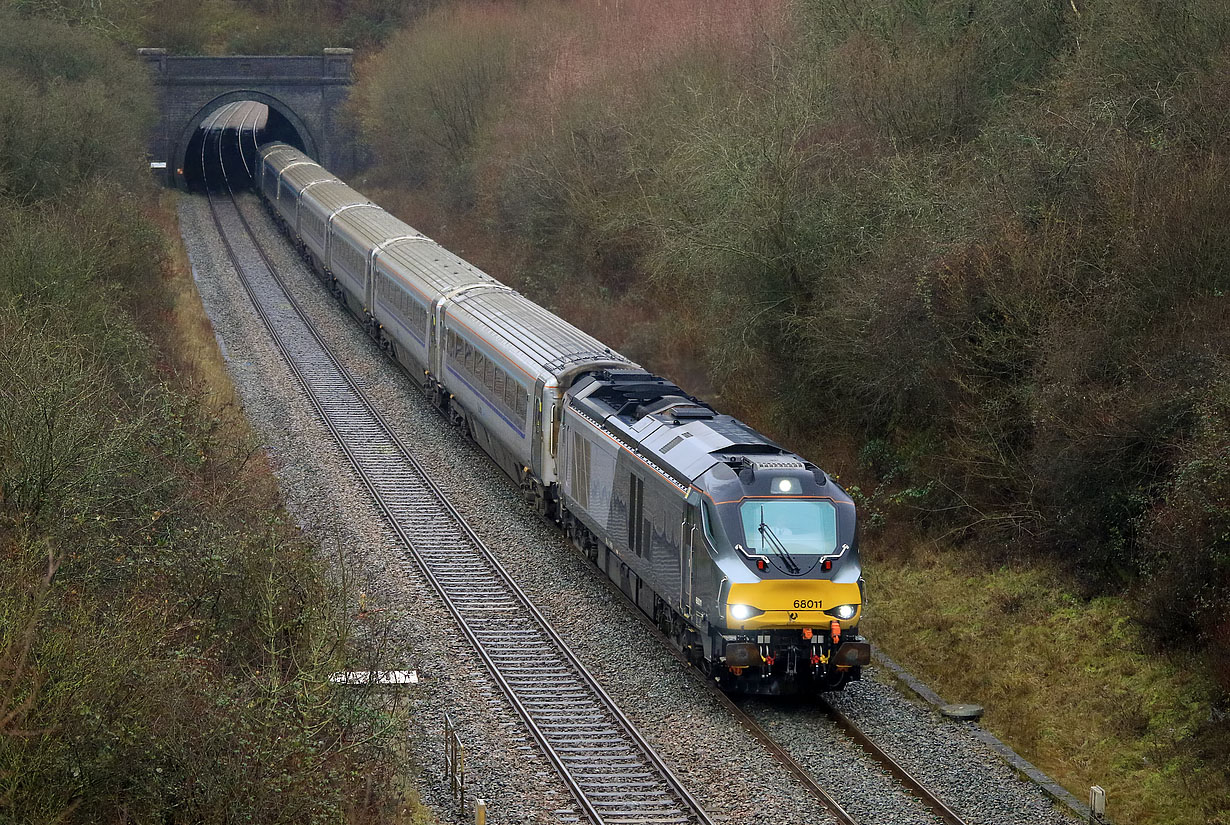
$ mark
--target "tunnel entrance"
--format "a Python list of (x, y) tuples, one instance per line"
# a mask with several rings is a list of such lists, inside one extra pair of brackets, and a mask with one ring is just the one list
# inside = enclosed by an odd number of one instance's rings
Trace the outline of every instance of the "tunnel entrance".
[[(253, 100), (276, 112), (292, 126), (298, 138), (289, 140), (338, 175), (352, 174), (360, 160), (352, 124), (341, 115), (353, 81), (354, 53), (349, 49), (325, 49), (316, 55), (236, 55), (224, 56), (176, 55), (159, 48), (144, 48), (138, 51), (153, 80), (159, 115), (149, 134), (148, 157), (151, 173), (162, 182), (181, 189), (187, 187), (185, 162), (189, 159), (188, 145), (203, 122), (225, 104)], [(279, 125), (270, 114), (271, 137), (290, 137), (276, 134)], [(199, 168), (200, 151), (194, 153)], [(199, 181), (199, 169), (192, 172)]]
[(214, 189), (225, 187), (227, 181), (234, 191), (251, 187), (257, 168), (259, 145), (273, 141), (285, 142), (312, 156), (315, 148), (311, 136), (305, 133), (301, 123), (292, 122), (293, 116), (262, 100), (247, 98), (241, 95), (229, 95), (225, 102), (215, 101), (198, 113), (181, 143), (184, 147), (179, 166), (179, 181), (191, 191), (202, 192), (208, 187)]

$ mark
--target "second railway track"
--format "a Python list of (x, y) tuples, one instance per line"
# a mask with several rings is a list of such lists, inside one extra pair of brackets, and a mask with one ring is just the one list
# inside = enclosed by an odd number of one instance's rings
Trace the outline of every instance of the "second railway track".
[[(832, 813), (841, 825), (859, 825), (860, 821), (848, 812), (835, 797), (817, 782), (810, 772), (760, 725), (753, 716), (697, 671), (687, 658), (671, 646), (669, 640), (652, 621), (643, 615), (621, 590), (602, 577), (602, 581), (614, 598), (623, 601), (642, 624), (682, 665), (694, 672), (696, 679), (704, 685), (751, 736), (762, 744), (795, 778), (803, 789), (816, 798)], [(915, 799), (943, 825), (968, 825), (965, 821), (940, 798), (860, 729), (857, 724), (822, 696), (817, 702), (818, 709), (848, 739), (897, 782), (906, 794)]]
[(295, 376), (394, 530), (423, 571), (544, 754), (570, 788), (584, 817), (592, 823), (711, 824), (708, 815), (569, 649), (456, 510), (335, 357), (283, 285), (228, 190), (227, 197), (209, 197), (215, 224), (244, 286)]
[[(280, 279), (227, 186), (227, 196), (209, 199), (212, 218), (247, 294), (308, 398), (373, 496), (374, 501), (424, 573), (545, 756), (571, 790), (584, 818), (595, 823), (707, 823), (712, 821), (590, 675), (465, 522), (330, 351)], [(801, 791), (817, 798), (842, 825), (856, 823), (798, 762), (747, 714), (722, 695), (727, 710), (793, 774)], [(849, 735), (945, 824), (961, 825), (962, 821), (908, 774), (847, 722)], [(226, 170), (219, 143), (218, 170)]]

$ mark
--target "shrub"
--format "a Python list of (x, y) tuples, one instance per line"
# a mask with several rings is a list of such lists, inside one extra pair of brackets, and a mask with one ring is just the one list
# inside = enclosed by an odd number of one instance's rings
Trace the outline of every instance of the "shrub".
[[(383, 51), (362, 67), (356, 102), (364, 134), (381, 157), (387, 174), (409, 182), (421, 182), (455, 168), (463, 174), (488, 124), (489, 113), (506, 91), (517, 34), (508, 30), (515, 13), (505, 7), (489, 4), (451, 8), (429, 14), (414, 28), (395, 37)], [(457, 178), (463, 191), (467, 188), (464, 178)]]
[[(0, 820), (17, 822), (222, 821), (271, 822), (390, 821), (400, 800), (386, 748), (393, 718), (369, 696), (332, 690), (328, 675), (341, 669), (387, 667), (381, 625), (360, 626), (346, 615), (347, 592), (333, 583), (313, 549), (283, 522), (273, 482), (251, 458), (259, 452), (251, 434), (210, 404), (204, 391), (169, 349), (166, 242), (150, 219), (150, 190), (132, 147), (141, 146), (149, 91), (131, 65), (95, 36), (38, 20), (22, 20), (20, 32), (0, 23), (0, 63), (22, 99), (0, 101), (6, 112), (34, 113), (33, 133), (49, 143), (28, 156), (24, 137), (0, 119), (0, 462)], [(83, 122), (117, 77), (134, 89), (113, 94), (105, 117)]]
[(20, 18), (0, 9), (0, 79), (7, 91), (0, 99), (0, 192), (20, 199), (48, 197), (67, 191), (82, 180), (105, 177), (131, 188), (149, 177), (145, 167), (145, 131), (153, 116), (151, 90), (142, 66), (103, 38), (33, 18)]

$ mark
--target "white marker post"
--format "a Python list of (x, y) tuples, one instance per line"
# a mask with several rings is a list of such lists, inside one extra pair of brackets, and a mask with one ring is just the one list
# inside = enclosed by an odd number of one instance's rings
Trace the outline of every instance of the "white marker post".
[(1100, 786), (1092, 786), (1090, 789), (1089, 803), (1090, 811), (1090, 821), (1091, 825), (1099, 825), (1105, 821), (1106, 791)]

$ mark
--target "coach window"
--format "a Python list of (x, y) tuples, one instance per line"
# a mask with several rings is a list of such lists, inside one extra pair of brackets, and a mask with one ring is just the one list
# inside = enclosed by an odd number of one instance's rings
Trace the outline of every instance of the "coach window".
[(502, 369), (496, 368), (494, 380), (494, 393), (497, 400), (503, 400), (505, 391), (505, 375)]
[(474, 356), (475, 354), (472, 345), (467, 341), (465, 345), (465, 351), (464, 362), (466, 370), (472, 373), (474, 368)]

